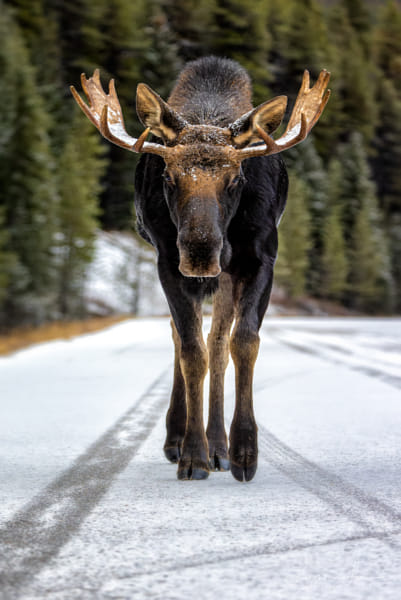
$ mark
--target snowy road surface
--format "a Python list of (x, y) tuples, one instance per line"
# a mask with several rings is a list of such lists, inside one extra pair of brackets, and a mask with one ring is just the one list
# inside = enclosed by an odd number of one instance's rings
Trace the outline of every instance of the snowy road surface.
[[(401, 587), (401, 320), (289, 319), (266, 318), (261, 334), (262, 344), (255, 375), (255, 403), (259, 432), (260, 462), (254, 481), (241, 485), (228, 473), (212, 473), (207, 481), (177, 482), (174, 466), (166, 462), (162, 452), (165, 414), (171, 382), (172, 347), (168, 319), (131, 320), (99, 333), (67, 341), (44, 344), (0, 359), (0, 597), (5, 599), (94, 600), (112, 599), (207, 600), (267, 600), (400, 599)], [(233, 372), (231, 364), (227, 374), (227, 423), (233, 410)]]

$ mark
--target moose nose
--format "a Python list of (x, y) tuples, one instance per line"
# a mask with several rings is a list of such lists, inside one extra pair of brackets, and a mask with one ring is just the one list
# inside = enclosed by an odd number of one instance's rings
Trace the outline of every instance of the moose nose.
[(179, 265), (179, 269), (182, 274), (186, 277), (216, 277), (221, 273), (221, 269), (219, 263), (214, 263), (205, 267), (202, 265), (192, 265), (185, 257), (181, 257)]
[(179, 236), (177, 242), (180, 258), (179, 269), (182, 274), (187, 277), (216, 277), (221, 273), (220, 256), (223, 244), (221, 237), (215, 236), (205, 237), (207, 236), (200, 236), (188, 235), (183, 231)]

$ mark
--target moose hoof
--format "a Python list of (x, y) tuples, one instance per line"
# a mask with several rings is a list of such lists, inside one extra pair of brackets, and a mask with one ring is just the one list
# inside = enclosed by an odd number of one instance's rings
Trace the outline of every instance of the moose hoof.
[(209, 440), (209, 469), (212, 471), (226, 471), (230, 470), (230, 463), (227, 449), (225, 444), (215, 444)]
[(181, 445), (182, 444), (178, 443), (176, 445), (166, 446), (165, 445), (163, 449), (166, 457), (171, 463), (178, 463), (181, 455)]
[(229, 471), (230, 469), (230, 462), (227, 456), (219, 456), (219, 455), (215, 453), (209, 460), (209, 469), (213, 471)]
[(225, 433), (218, 435), (208, 435), (209, 461), (209, 469), (212, 471), (230, 471), (230, 463), (228, 451), (227, 439)]
[(256, 472), (257, 468), (258, 449), (257, 442), (257, 428), (255, 423), (251, 423), (245, 427), (237, 426), (233, 423), (230, 434), (230, 451), (229, 451), (231, 467), (231, 471), (234, 478), (239, 481), (248, 481), (252, 480)]
[(196, 464), (191, 461), (182, 461), (181, 459), (177, 473), (177, 478), (180, 480), (199, 480), (206, 479), (209, 474), (209, 470), (207, 465), (200, 463)]
[(234, 478), (240, 482), (245, 481), (247, 482), (253, 479), (257, 469), (257, 462), (247, 465), (238, 465), (231, 461), (231, 472)]
[(209, 476), (209, 472), (204, 469), (198, 468), (193, 469), (189, 468), (187, 469), (179, 469), (177, 473), (177, 478), (180, 480), (201, 480), (205, 479)]

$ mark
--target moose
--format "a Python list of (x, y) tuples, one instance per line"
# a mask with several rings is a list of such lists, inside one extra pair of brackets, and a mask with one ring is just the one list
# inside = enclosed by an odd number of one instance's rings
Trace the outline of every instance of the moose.
[[(112, 79), (107, 94), (103, 91), (98, 68), (88, 80), (83, 73), (80, 82), (90, 104), (85, 103), (72, 85), (71, 91), (79, 106), (106, 139), (128, 150), (142, 154), (135, 174), (135, 203), (139, 233), (156, 248), (159, 277), (169, 305), (175, 351), (173, 387), (166, 419), (167, 433), (164, 449), (167, 460), (178, 464), (178, 480), (205, 479), (211, 470), (230, 470), (236, 480), (251, 481), (257, 469), (257, 428), (253, 407), (253, 371), (259, 348), (259, 330), (269, 301), (278, 246), (277, 227), (286, 203), (288, 180), (286, 168), (279, 153), (304, 140), (319, 118), (329, 98), (327, 87), (330, 75), (324, 69), (311, 89), (308, 70), (304, 72), (302, 83), (284, 135), (275, 140), (270, 136), (279, 126), (286, 112), (287, 96), (278, 96), (253, 108), (250, 76), (236, 61), (211, 56), (189, 62), (182, 70), (167, 102), (144, 83), (137, 85), (136, 106), (137, 114), (145, 129), (137, 140), (126, 133), (122, 112)], [(235, 367), (236, 403), (228, 443), (224, 422), (224, 375), (230, 352)], [(213, 295), (212, 323), (206, 346), (202, 333), (202, 300)], [(210, 377), (208, 425), (205, 432), (203, 418), (203, 382), (209, 367)]]

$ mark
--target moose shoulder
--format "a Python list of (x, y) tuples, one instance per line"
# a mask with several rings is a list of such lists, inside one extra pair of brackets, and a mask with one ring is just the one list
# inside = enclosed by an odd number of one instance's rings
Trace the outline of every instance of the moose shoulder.
[[(311, 89), (307, 70), (285, 132), (277, 141), (269, 137), (282, 121), (288, 99), (282, 95), (253, 108), (250, 80), (245, 70), (232, 60), (209, 57), (189, 63), (181, 73), (167, 103), (145, 84), (139, 84), (137, 90), (137, 114), (146, 129), (139, 139), (133, 138), (126, 133), (121, 110), (112, 79), (108, 95), (102, 89), (98, 70), (88, 81), (83, 74), (81, 82), (90, 104), (87, 105), (72, 87), (74, 97), (87, 116), (107, 139), (131, 151), (144, 153), (136, 170), (135, 197), (139, 231), (157, 250), (159, 276), (170, 307), (175, 351), (174, 380), (167, 420), (167, 435), (164, 448), (167, 459), (178, 464), (178, 479), (204, 479), (211, 470), (230, 470), (236, 479), (250, 481), (257, 469), (257, 428), (253, 410), (252, 389), (253, 371), (259, 348), (259, 331), (269, 300), (277, 248), (277, 225), (285, 204), (288, 184), (286, 170), (278, 153), (304, 140), (327, 104), (329, 74), (323, 70)], [(230, 352), (236, 370), (236, 402), (228, 446), (224, 423), (224, 375)], [(212, 326), (206, 345), (202, 335), (202, 300), (209, 294), (214, 294)], [(206, 432), (203, 423), (203, 382), (209, 367), (210, 371), (209, 412)], [(151, 132), (154, 141), (145, 141)]]

